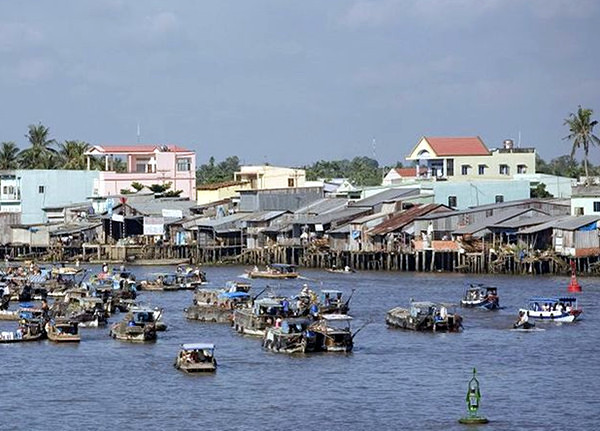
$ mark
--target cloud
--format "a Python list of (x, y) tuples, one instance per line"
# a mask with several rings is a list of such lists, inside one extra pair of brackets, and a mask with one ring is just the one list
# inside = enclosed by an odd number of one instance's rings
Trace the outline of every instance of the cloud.
[(29, 25), (21, 23), (0, 23), (0, 52), (6, 52), (19, 51), (29, 46), (32, 46), (40, 44), (44, 38), (42, 33), (37, 29)]

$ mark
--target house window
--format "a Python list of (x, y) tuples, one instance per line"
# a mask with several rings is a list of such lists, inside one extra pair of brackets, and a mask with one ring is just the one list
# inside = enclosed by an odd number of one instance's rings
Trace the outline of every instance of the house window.
[(451, 207), (457, 207), (457, 197), (455, 196), (448, 196), (448, 206)]
[(446, 162), (446, 175), (449, 176), (453, 176), (454, 174), (454, 160), (452, 159), (447, 159)]
[(483, 164), (479, 164), (481, 165), (478, 165), (478, 174), (481, 175), (485, 175), (485, 169), (487, 166)]
[(189, 158), (178, 158), (176, 162), (177, 164), (177, 171), (190, 171), (191, 169), (191, 159)]
[(600, 201), (594, 201), (593, 204), (593, 211), (596, 212), (600, 212)]
[(584, 215), (584, 208), (582, 207), (575, 207), (574, 210), (576, 216), (580, 216)]
[(461, 168), (461, 174), (464, 175), (468, 175), (470, 174), (471, 166), (469, 165), (462, 165)]
[(493, 216), (493, 209), (490, 209), (486, 210), (486, 217), (490, 217)]
[(519, 174), (523, 174), (527, 173), (527, 166), (523, 164), (519, 164), (518, 166), (517, 164), (517, 173)]
[(295, 186), (295, 182), (294, 178), (288, 178), (288, 187), (293, 187)]
[(502, 203), (504, 202), (504, 198), (503, 195), (496, 195), (495, 198), (495, 202), (498, 203)]
[(150, 160), (149, 158), (137, 158), (135, 164), (136, 162), (136, 172), (139, 173), (144, 173), (149, 172), (150, 166), (149, 164)]
[(45, 193), (45, 186), (41, 185), (39, 186), (38, 187), (38, 193), (42, 194)]
[(509, 166), (505, 164), (501, 164), (500, 166), (499, 164), (499, 174), (502, 175), (509, 175)]

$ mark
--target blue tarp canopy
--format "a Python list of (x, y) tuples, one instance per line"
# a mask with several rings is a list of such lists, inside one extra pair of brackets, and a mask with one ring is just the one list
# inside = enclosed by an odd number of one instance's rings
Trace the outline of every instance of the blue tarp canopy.
[(220, 294), (219, 293), (219, 297), (228, 298), (236, 298), (247, 297), (251, 296), (248, 293), (244, 292), (224, 292)]

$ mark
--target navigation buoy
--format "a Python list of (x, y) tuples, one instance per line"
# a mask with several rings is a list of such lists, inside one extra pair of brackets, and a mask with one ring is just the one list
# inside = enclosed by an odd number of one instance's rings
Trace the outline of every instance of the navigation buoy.
[(481, 396), (479, 386), (479, 382), (476, 376), (476, 370), (477, 369), (473, 368), (473, 376), (468, 384), (468, 389), (466, 397), (467, 408), (468, 410), (468, 415), (459, 419), (458, 422), (462, 424), (485, 424), (489, 422), (487, 418), (478, 415), (479, 404)]
[(571, 266), (571, 279), (568, 288), (568, 292), (582, 292), (582, 289), (577, 280), (576, 275), (576, 268), (575, 263), (572, 259), (570, 262)]

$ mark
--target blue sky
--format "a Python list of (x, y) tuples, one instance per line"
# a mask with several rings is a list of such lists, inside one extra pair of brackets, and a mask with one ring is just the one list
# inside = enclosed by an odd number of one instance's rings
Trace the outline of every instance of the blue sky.
[[(373, 1), (331, 0), (241, 0), (189, 1), (61, 0), (56, 1), (0, 2), (0, 141), (14, 141), (23, 147), (28, 124), (42, 122), (58, 140), (81, 139), (93, 144), (135, 144), (138, 121), (143, 143), (172, 143), (196, 149), (198, 163), (237, 154), (244, 163), (269, 163), (296, 166), (322, 159), (338, 159), (366, 155), (388, 164), (404, 158), (420, 136), (481, 136), (490, 148), (499, 146), (504, 138), (518, 139), (520, 133), (522, 146), (534, 146), (545, 160), (570, 152), (563, 120), (580, 105), (596, 110), (593, 118), (600, 119), (600, 68), (597, 42), (600, 38), (600, 2), (589, 0), (383, 0)], [(600, 149), (593, 149), (591, 160), (600, 161)]]

